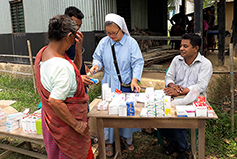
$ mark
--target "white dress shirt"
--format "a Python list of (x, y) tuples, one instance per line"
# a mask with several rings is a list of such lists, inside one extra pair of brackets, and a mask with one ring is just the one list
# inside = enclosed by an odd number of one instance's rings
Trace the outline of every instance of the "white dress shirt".
[(179, 85), (185, 88), (187, 88), (187, 87), (191, 90), (197, 89), (206, 96), (206, 91), (208, 84), (213, 72), (212, 65), (212, 63), (206, 58), (199, 53), (198, 54), (198, 55), (191, 65), (187, 65), (184, 59), (184, 58), (179, 55), (175, 57), (172, 61), (165, 77), (165, 80), (166, 86), (170, 83), (175, 83), (173, 84)]

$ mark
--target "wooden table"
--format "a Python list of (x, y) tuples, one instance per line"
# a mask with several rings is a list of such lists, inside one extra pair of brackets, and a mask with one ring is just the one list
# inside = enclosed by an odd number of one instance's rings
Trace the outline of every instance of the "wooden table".
[(106, 157), (105, 147), (104, 128), (106, 127), (110, 127), (114, 128), (115, 147), (116, 151), (115, 158), (121, 158), (121, 150), (119, 132), (118, 128), (185, 128), (191, 128), (191, 150), (194, 158), (196, 158), (196, 139), (195, 132), (198, 128), (198, 153), (199, 159), (205, 159), (205, 124), (207, 119), (217, 119), (218, 117), (214, 111), (213, 117), (177, 117), (173, 108), (171, 117), (140, 117), (140, 112), (144, 105), (143, 103), (138, 103), (135, 108), (135, 116), (123, 117), (116, 115), (109, 115), (107, 111), (97, 111), (97, 106), (101, 99), (96, 99), (90, 103), (91, 110), (88, 115), (91, 118), (96, 118), (97, 130), (98, 141), (99, 147), (99, 155), (100, 159), (105, 159)]
[[(6, 127), (5, 125), (1, 125), (0, 128), (0, 136), (7, 137), (11, 138), (16, 139), (22, 140), (23, 142), (16, 146), (11, 146), (7, 144), (0, 144), (0, 148), (6, 149), (8, 151), (6, 151), (1, 154), (0, 153), (0, 158), (2, 158), (8, 155), (13, 151), (19, 153), (34, 157), (36, 158), (47, 159), (47, 155), (46, 155), (32, 151), (31, 143), (35, 143), (37, 144), (44, 145), (43, 135), (34, 134), (28, 133), (24, 133), (21, 128), (19, 128), (11, 132), (6, 132)], [(2, 109), (6, 116), (17, 112), (13, 107), (9, 106)], [(6, 119), (2, 119), (4, 120), (0, 120), (0, 124), (6, 124)], [(26, 143), (27, 149), (22, 149), (18, 147), (20, 147)]]

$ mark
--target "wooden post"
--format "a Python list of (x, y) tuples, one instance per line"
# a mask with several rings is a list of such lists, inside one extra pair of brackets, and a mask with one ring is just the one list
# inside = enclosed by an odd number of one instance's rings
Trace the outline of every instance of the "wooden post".
[(215, 0), (215, 25), (218, 25), (218, 11), (217, 13), (218, 9), (217, 11), (218, 5), (217, 0)]
[(233, 29), (232, 37), (233, 35), (233, 46), (235, 57), (237, 56), (237, 52), (236, 54), (237, 50), (237, 44), (236, 46), (237, 42), (237, 32), (236, 27), (237, 29), (236, 25), (237, 27), (237, 1), (235, 0), (234, 3), (234, 13), (233, 17), (234, 17), (233, 27), (232, 31)]
[(202, 38), (200, 39), (202, 39), (201, 43), (200, 52), (202, 55), (203, 51), (203, 0), (194, 0), (194, 33), (195, 33), (199, 34)]
[(229, 50), (230, 50), (229, 54), (230, 60), (230, 84), (231, 100), (231, 131), (234, 132), (234, 111), (235, 113), (234, 106), (234, 74), (233, 69), (234, 71), (233, 64), (233, 45), (231, 42), (229, 45)]
[(218, 65), (224, 65), (224, 61), (225, 45), (225, 17), (226, 13), (225, 8), (226, 4), (226, 0), (220, 0), (219, 5), (219, 10), (221, 10), (221, 14), (219, 14), (219, 19), (218, 17), (219, 21), (218, 20), (219, 27), (219, 31), (218, 48), (219, 52), (218, 53)]
[(28, 40), (27, 40), (29, 55), (29, 57), (32, 70), (32, 76), (33, 80), (34, 88), (35, 93), (37, 93), (36, 88), (35, 72), (34, 70), (33, 61), (31, 49), (30, 41)]

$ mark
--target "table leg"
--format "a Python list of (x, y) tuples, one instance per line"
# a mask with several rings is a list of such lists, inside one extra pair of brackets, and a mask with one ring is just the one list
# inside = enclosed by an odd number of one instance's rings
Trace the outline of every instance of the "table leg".
[(121, 150), (120, 139), (119, 132), (119, 128), (114, 128), (114, 134), (115, 142), (116, 154), (118, 158), (121, 158), (122, 154), (121, 156)]
[(206, 121), (204, 120), (199, 120), (199, 124), (198, 135), (198, 158), (200, 159), (204, 159), (205, 157), (205, 125)]
[(105, 143), (104, 132), (104, 130), (103, 119), (98, 118), (96, 119), (97, 125), (97, 134), (98, 138), (99, 152), (99, 158), (102, 159), (106, 159)]
[(194, 159), (196, 159), (196, 129), (195, 128), (191, 128), (191, 151)]

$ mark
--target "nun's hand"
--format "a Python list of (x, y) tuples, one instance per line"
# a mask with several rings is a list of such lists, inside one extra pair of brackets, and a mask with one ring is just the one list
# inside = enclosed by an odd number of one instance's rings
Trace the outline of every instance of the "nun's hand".
[(135, 92), (140, 92), (140, 87), (137, 82), (137, 79), (135, 78), (133, 78), (131, 84), (131, 90)]

